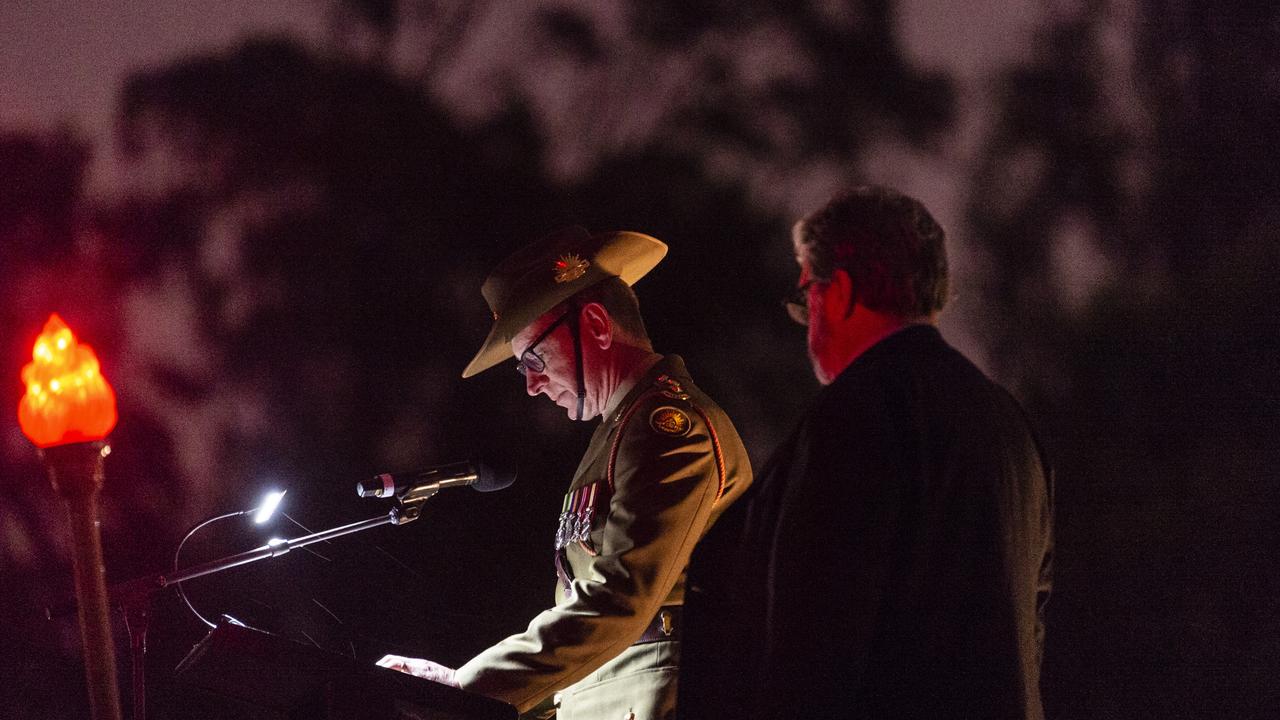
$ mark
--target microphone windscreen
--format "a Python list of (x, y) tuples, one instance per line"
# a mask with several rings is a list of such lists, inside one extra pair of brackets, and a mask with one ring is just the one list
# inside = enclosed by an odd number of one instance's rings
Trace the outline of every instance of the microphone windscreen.
[(485, 460), (480, 460), (476, 462), (478, 474), (477, 480), (470, 486), (480, 492), (491, 492), (504, 489), (513, 484), (516, 478), (516, 469), (513, 464), (504, 462), (492, 462)]

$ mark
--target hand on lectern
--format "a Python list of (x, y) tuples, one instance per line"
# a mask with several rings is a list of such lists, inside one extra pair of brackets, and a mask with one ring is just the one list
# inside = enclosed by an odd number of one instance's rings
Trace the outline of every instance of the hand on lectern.
[(378, 666), (395, 670), (454, 687), (460, 687), (455, 678), (455, 670), (429, 660), (388, 654), (376, 662)]

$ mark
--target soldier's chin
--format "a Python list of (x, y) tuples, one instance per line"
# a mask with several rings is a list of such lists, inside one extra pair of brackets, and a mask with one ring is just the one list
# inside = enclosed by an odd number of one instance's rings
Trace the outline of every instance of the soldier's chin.
[(568, 391), (564, 391), (555, 397), (555, 404), (565, 409), (570, 418), (573, 419), (577, 408), (577, 398), (575, 394)]
[(581, 418), (577, 417), (578, 403), (577, 393), (566, 391), (556, 398), (556, 404), (565, 409), (568, 418), (572, 420), (587, 420), (592, 419), (595, 415), (590, 407), (589, 403), (585, 403), (583, 409), (583, 415)]

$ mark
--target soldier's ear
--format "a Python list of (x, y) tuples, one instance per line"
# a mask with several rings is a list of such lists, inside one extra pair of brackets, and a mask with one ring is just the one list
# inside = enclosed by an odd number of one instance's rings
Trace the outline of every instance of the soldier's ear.
[(823, 306), (833, 313), (839, 311), (841, 320), (846, 319), (853, 313), (855, 302), (854, 291), (852, 279), (844, 269), (836, 268), (833, 273), (828, 285), (827, 305)]
[(610, 347), (613, 339), (613, 332), (612, 321), (606, 309), (598, 303), (592, 302), (583, 306), (581, 310), (581, 331), (584, 343), (589, 343), (602, 350)]

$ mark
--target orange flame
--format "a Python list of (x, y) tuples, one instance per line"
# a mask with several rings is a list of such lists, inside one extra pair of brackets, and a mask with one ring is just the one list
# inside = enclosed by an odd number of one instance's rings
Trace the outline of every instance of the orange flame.
[(33, 347), (33, 361), (22, 368), (21, 378), (27, 390), (19, 404), (18, 419), (24, 434), (36, 445), (41, 448), (69, 443), (101, 440), (114, 428), (117, 418), (115, 397), (111, 387), (101, 373), (98, 360), (90, 346), (78, 344), (74, 335), (61, 318), (55, 312), (50, 317)]

